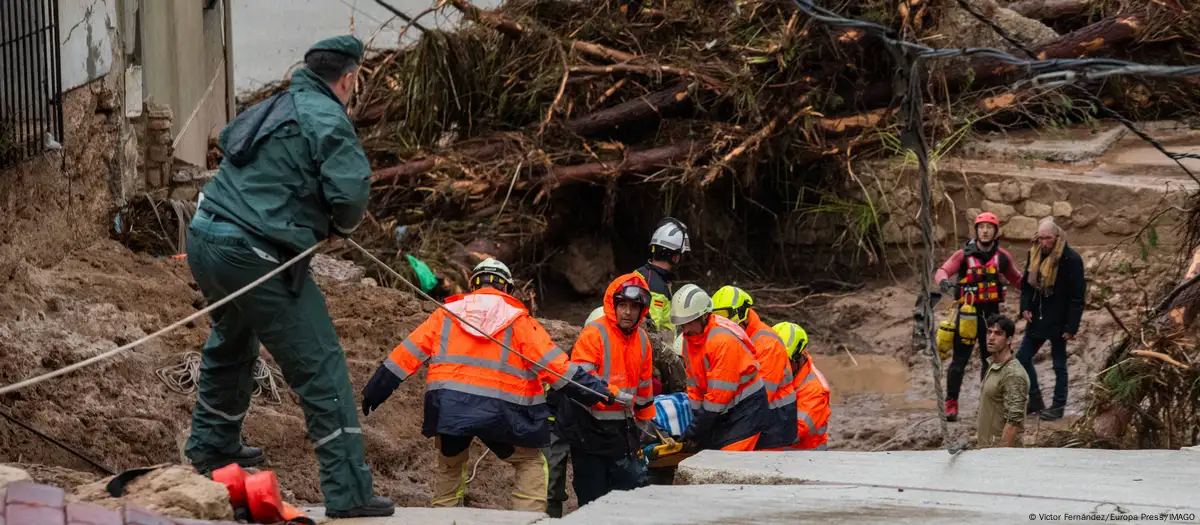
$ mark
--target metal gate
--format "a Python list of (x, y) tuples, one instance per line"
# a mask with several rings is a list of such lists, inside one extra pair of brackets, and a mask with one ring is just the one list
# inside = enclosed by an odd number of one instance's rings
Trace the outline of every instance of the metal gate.
[(28, 157), (38, 155), (63, 139), (62, 83), (58, 19), (58, 0), (0, 0), (0, 76), (0, 167), (7, 166)]

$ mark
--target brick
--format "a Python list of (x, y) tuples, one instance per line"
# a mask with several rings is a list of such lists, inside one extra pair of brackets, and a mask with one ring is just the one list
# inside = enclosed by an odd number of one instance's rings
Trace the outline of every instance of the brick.
[(172, 121), (168, 119), (152, 119), (154, 118), (148, 120), (147, 124), (147, 128), (151, 130), (159, 131), (164, 130), (169, 130), (172, 126)]
[(12, 483), (8, 487), (6, 500), (9, 505), (20, 503), (44, 507), (52, 507), (61, 509), (65, 506), (64, 501), (65, 492), (60, 488), (44, 485), (39, 485), (29, 482), (21, 481)]
[(156, 515), (145, 509), (131, 503), (124, 504), (124, 517), (126, 525), (175, 525), (172, 520)]
[(169, 120), (173, 119), (173, 113), (170, 107), (168, 106), (156, 104), (148, 104), (146, 112), (148, 119), (162, 119)]
[(24, 503), (15, 503), (9, 502), (5, 508), (7, 525), (65, 525), (65, 515), (62, 507), (37, 506)]
[(155, 188), (163, 186), (163, 171), (157, 167), (154, 167), (145, 169), (146, 183), (149, 188)]
[(66, 514), (67, 525), (123, 525), (123, 520), (120, 512), (90, 504), (75, 503), (67, 505)]

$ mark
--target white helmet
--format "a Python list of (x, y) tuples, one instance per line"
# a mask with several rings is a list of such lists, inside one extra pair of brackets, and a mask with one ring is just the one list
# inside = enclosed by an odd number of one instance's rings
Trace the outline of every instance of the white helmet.
[(679, 326), (697, 319), (704, 315), (712, 312), (713, 306), (711, 297), (703, 290), (695, 284), (686, 284), (674, 293), (671, 302), (671, 313), (670, 320), (673, 325)]
[(660, 222), (653, 233), (650, 242), (651, 251), (654, 251), (655, 247), (659, 247), (672, 251), (683, 253), (690, 251), (690, 244), (686, 226), (682, 222), (668, 216)]
[(478, 287), (485, 284), (490, 284), (511, 285), (512, 281), (512, 276), (508, 267), (503, 263), (493, 258), (488, 258), (475, 266), (469, 283), (474, 287)]
[(604, 308), (602, 306), (594, 309), (588, 316), (585, 321), (584, 326), (586, 326), (599, 319), (605, 316)]

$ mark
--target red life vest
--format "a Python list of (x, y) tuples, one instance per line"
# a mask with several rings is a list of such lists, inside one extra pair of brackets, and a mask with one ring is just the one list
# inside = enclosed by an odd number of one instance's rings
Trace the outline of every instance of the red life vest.
[(1006, 287), (1000, 280), (1002, 259), (1000, 250), (997, 249), (990, 259), (984, 260), (975, 254), (968, 255), (964, 254), (963, 263), (960, 269), (960, 281), (959, 298), (969, 295), (973, 295), (975, 304), (994, 304), (1003, 302), (1005, 298)]

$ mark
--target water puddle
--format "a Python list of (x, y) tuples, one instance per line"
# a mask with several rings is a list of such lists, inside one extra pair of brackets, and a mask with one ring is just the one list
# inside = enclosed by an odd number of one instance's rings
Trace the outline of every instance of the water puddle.
[[(910, 388), (910, 373), (907, 365), (895, 357), (880, 355), (857, 355), (853, 358), (847, 355), (813, 355), (816, 366), (830, 383), (832, 393), (831, 404), (840, 404), (844, 396), (856, 394), (884, 394), (895, 398), (896, 402), (902, 405), (914, 404), (904, 400), (904, 395)], [(915, 406), (896, 406), (892, 408), (923, 408), (922, 400), (914, 400)]]

